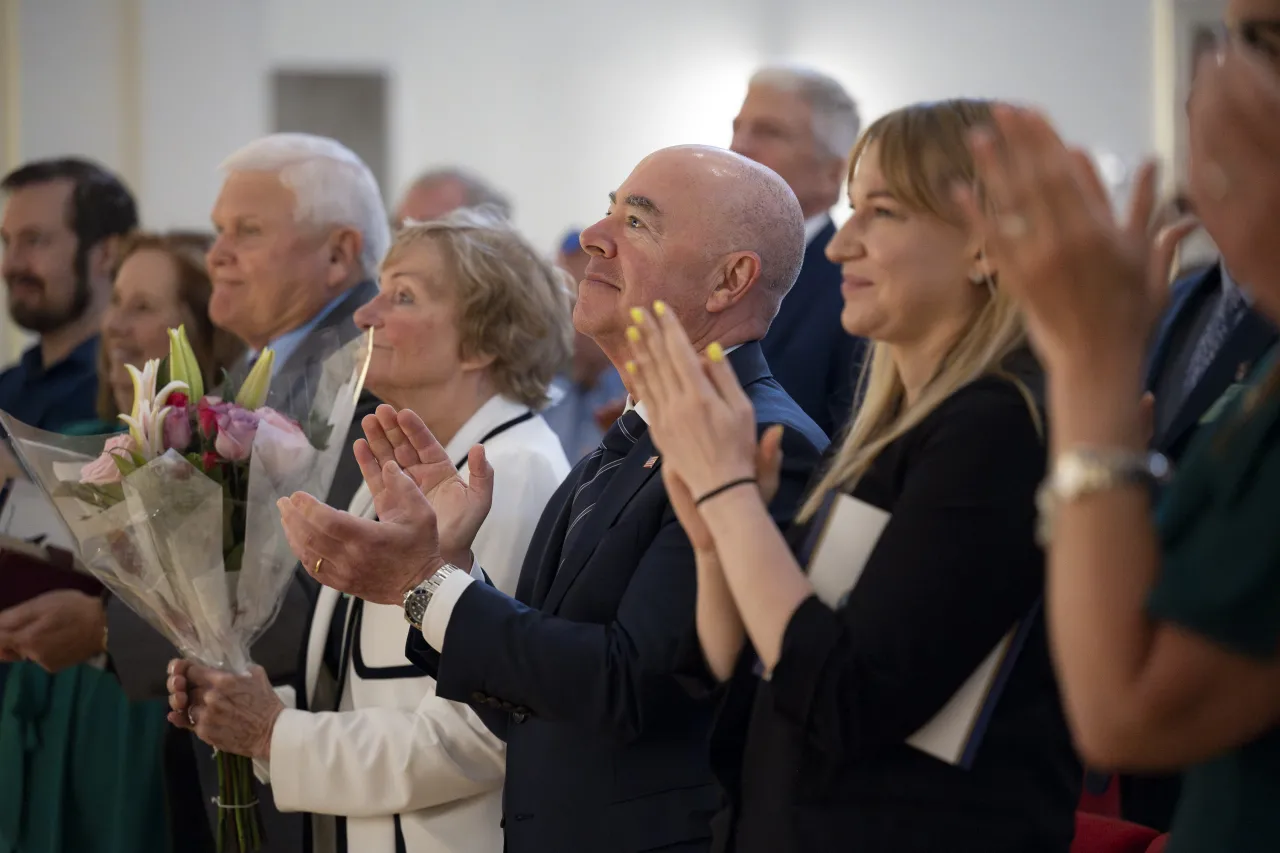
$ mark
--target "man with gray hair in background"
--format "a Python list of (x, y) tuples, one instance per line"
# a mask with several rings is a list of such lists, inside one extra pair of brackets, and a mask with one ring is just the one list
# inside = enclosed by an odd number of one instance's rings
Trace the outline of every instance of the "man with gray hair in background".
[(438, 219), (458, 208), (487, 206), (509, 220), (512, 214), (512, 207), (508, 198), (472, 172), (456, 167), (448, 167), (425, 172), (415, 179), (403, 196), (394, 213), (394, 227), (398, 228), (407, 220), (422, 222)]
[(768, 364), (783, 388), (828, 435), (836, 436), (852, 412), (856, 379), (866, 345), (864, 340), (846, 335), (839, 321), (843, 305), (840, 268), (825, 257), (825, 248), (837, 231), (828, 211), (837, 201), (847, 177), (847, 157), (861, 129), (856, 103), (838, 81), (817, 71), (799, 67), (777, 66), (759, 70), (750, 80), (747, 95), (734, 122), (731, 149), (773, 170), (787, 182), (799, 201), (805, 221), (806, 252), (798, 280), (787, 295), (762, 344)]

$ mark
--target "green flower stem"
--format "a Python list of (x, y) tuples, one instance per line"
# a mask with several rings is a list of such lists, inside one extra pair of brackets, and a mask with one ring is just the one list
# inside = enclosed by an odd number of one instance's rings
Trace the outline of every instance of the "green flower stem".
[(251, 805), (254, 801), (254, 781), (252, 760), (218, 751), (216, 761), (219, 778), (219, 801), (225, 808), (219, 808), (217, 831), (217, 842), (219, 853), (253, 853), (261, 849), (264, 837), (257, 805)]

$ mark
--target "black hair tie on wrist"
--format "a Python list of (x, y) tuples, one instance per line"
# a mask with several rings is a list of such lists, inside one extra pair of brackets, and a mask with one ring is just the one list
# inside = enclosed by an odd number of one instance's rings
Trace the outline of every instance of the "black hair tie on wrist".
[(754, 477), (744, 477), (727, 482), (696, 499), (695, 506), (700, 506), (705, 502), (725, 492), (743, 485), (750, 484), (754, 485), (756, 481)]

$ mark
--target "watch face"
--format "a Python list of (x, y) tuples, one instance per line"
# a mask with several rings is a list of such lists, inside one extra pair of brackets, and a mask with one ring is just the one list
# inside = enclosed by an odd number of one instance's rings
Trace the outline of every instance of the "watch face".
[(415, 627), (420, 628), (425, 611), (425, 604), (427, 597), (424, 590), (418, 589), (414, 589), (409, 594), (406, 599), (404, 606), (406, 620)]

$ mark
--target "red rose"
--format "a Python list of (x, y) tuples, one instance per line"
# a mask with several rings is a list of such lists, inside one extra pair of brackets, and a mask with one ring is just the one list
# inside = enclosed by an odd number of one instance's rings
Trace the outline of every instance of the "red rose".
[(203, 437), (207, 439), (212, 438), (216, 432), (218, 415), (229, 406), (218, 398), (214, 397), (204, 397), (197, 403), (197, 414), (200, 432)]
[(203, 469), (207, 473), (213, 470), (219, 463), (219, 458), (217, 454), (213, 452), (206, 452), (201, 456)]
[(185, 393), (178, 391), (169, 393), (166, 404), (177, 409), (185, 409), (189, 402), (189, 398)]

